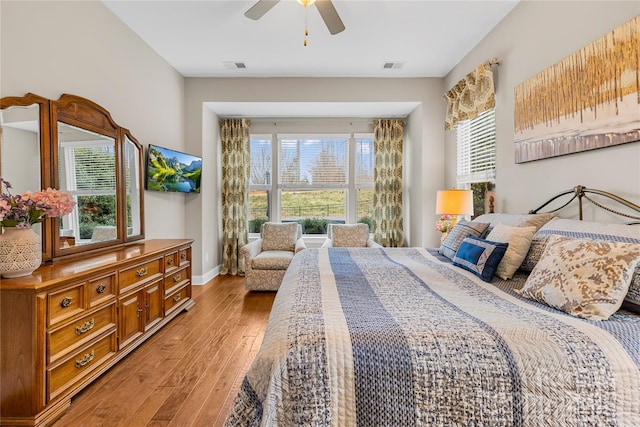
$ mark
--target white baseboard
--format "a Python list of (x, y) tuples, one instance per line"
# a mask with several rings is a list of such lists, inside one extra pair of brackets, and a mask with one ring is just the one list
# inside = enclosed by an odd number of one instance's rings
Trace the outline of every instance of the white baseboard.
[(192, 278), (192, 284), (195, 286), (200, 286), (204, 285), (214, 278), (220, 274), (220, 266), (216, 266), (215, 268), (207, 272), (203, 275), (193, 275)]

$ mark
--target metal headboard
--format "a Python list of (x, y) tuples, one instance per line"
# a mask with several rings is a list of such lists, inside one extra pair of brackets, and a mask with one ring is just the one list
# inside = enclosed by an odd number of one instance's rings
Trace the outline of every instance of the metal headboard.
[(570, 194), (574, 195), (566, 203), (559, 207), (547, 212), (557, 212), (570, 204), (573, 200), (578, 199), (579, 215), (579, 219), (583, 220), (583, 198), (600, 208), (615, 214), (638, 221), (635, 221), (629, 224), (640, 224), (640, 215), (637, 216), (621, 212), (609, 207), (605, 206), (590, 198), (588, 194), (594, 194), (606, 197), (640, 214), (640, 206), (618, 196), (608, 192), (600, 190), (587, 188), (583, 186), (579, 185), (572, 189), (561, 192), (557, 194), (535, 209), (528, 212), (531, 214), (540, 213), (540, 210), (552, 202), (561, 197)]

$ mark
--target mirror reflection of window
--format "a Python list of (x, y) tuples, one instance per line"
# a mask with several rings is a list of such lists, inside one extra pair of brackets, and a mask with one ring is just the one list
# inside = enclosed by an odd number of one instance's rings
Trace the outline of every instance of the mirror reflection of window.
[(60, 188), (72, 194), (77, 203), (73, 212), (61, 218), (61, 247), (93, 243), (101, 241), (117, 239), (116, 215), (117, 211), (116, 184), (116, 160), (115, 139), (62, 123), (58, 123), (59, 133), (58, 137), (59, 159), (58, 169)]

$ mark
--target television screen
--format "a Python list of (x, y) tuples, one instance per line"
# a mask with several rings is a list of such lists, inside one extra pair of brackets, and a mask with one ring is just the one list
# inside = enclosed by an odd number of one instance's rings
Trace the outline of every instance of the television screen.
[(202, 158), (197, 156), (187, 154), (177, 151), (153, 145), (149, 145), (147, 153), (146, 174), (146, 190), (173, 192), (200, 193), (200, 187), (202, 164)]

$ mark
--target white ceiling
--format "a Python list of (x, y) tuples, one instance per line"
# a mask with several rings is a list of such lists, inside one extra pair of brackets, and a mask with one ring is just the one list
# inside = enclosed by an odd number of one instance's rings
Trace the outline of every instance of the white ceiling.
[[(191, 1), (169, 0), (102, 0), (106, 6), (181, 74), (188, 77), (444, 77), (520, 0), (471, 0), (465, 1), (405, 0), (332, 0), (347, 30), (331, 36), (314, 5), (305, 8), (294, 0), (283, 0), (255, 22), (243, 15), (258, 0), (207, 0)], [(400, 62), (404, 65), (398, 69), (383, 69), (384, 62)], [(308, 45), (303, 47), (306, 12), (309, 30)], [(245, 69), (229, 68), (227, 62), (247, 64)]]

